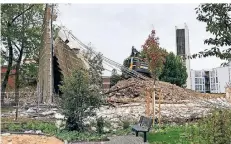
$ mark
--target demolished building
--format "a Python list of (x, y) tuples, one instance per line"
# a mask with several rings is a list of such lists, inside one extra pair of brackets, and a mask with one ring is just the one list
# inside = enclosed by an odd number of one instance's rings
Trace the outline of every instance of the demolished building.
[(81, 68), (85, 69), (89, 69), (89, 66), (87, 61), (83, 56), (83, 51), (81, 51), (80, 46), (75, 42), (73, 38), (69, 37), (66, 37), (65, 33), (69, 32), (64, 28), (59, 31), (58, 36), (55, 40), (54, 45), (54, 58), (53, 62), (54, 66), (54, 87), (55, 93), (59, 93), (60, 92), (58, 87), (61, 83), (62, 79), (66, 77), (66, 76), (70, 76), (73, 71)]
[(45, 9), (43, 29), (42, 46), (40, 49), (38, 80), (38, 85), (37, 89), (38, 93), (38, 101), (41, 103), (52, 103), (54, 100), (54, 93), (59, 93), (58, 85), (61, 84), (62, 79), (71, 74), (73, 70), (82, 68), (87, 69), (89, 68), (88, 62), (84, 59), (82, 51), (80, 51), (80, 45), (78, 45), (72, 37), (68, 37), (68, 31), (65, 27), (61, 27), (55, 40), (53, 39), (52, 26), (52, 22), (56, 19), (52, 18), (53, 6), (48, 4), (47, 4)]

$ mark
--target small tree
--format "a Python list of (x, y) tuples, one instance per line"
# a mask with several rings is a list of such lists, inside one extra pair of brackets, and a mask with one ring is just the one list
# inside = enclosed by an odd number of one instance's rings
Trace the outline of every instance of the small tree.
[(166, 60), (164, 64), (164, 67), (160, 76), (159, 75), (159, 79), (162, 81), (169, 82), (172, 84), (176, 84), (176, 85), (181, 87), (186, 83), (187, 75), (186, 68), (183, 63), (180, 57), (179, 57), (175, 55), (171, 52), (166, 58)]
[(89, 43), (89, 48), (84, 54), (85, 59), (87, 60), (89, 65), (90, 65), (90, 67), (88, 71), (89, 75), (89, 80), (90, 80), (89, 82), (91, 86), (90, 89), (95, 91), (98, 92), (102, 90), (102, 82), (103, 82), (102, 78), (102, 74), (104, 70), (103, 63), (103, 58), (101, 53), (97, 53), (97, 55), (94, 51), (93, 53), (93, 49)]
[(95, 114), (94, 109), (99, 107), (101, 103), (100, 95), (101, 94), (96, 92), (89, 89), (90, 85), (90, 82), (88, 78), (89, 75), (88, 75), (87, 71), (83, 70), (79, 70), (74, 72), (73, 73), (70, 77), (65, 78), (64, 81), (63, 85), (61, 86), (61, 90), (63, 94), (62, 102), (61, 103), (61, 107), (63, 110), (63, 114), (66, 116), (67, 120), (66, 128), (69, 130), (76, 130), (81, 132), (85, 130), (83, 120), (89, 116), (94, 116)]
[(156, 36), (155, 30), (152, 30), (151, 33), (148, 38), (145, 42), (146, 43), (142, 46), (143, 50), (143, 56), (148, 64), (153, 78), (154, 83), (154, 85), (156, 80), (161, 73), (161, 71), (163, 67), (163, 62), (164, 64), (166, 54), (163, 50), (159, 45), (159, 41), (158, 43), (159, 38), (157, 37)]

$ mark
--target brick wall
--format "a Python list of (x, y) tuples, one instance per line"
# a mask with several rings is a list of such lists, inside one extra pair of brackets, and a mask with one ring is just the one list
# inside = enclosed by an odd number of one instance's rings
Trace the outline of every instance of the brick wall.
[(110, 77), (108, 76), (104, 76), (103, 79), (103, 90), (106, 91), (110, 89)]
[(60, 70), (61, 68), (61, 73), (62, 73), (64, 77), (69, 75), (73, 72), (72, 71), (82, 68), (85, 68), (83, 61), (79, 58), (78, 57), (74, 50), (69, 47), (69, 46), (64, 43), (62, 39), (58, 37), (55, 41), (54, 46), (54, 56), (56, 56), (59, 66)]
[[(6, 91), (11, 90), (15, 88), (15, 71), (17, 70), (13, 69), (12, 69), (9, 76), (7, 86)], [(4, 77), (5, 74), (7, 70), (7, 66), (1, 66), (1, 83), (3, 81)]]

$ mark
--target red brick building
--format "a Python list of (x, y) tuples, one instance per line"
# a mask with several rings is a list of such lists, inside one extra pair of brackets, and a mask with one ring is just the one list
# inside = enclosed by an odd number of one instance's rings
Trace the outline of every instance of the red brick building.
[[(13, 69), (13, 71), (12, 69), (8, 80), (7, 89), (14, 89), (15, 83), (15, 69)], [(110, 89), (110, 76), (103, 76), (103, 90), (106, 91)], [(4, 77), (5, 74), (7, 70), (7, 66), (1, 66), (1, 82), (3, 81)]]
[[(17, 70), (14, 69), (12, 70), (11, 70), (8, 80), (7, 89), (14, 89), (15, 83), (15, 71)], [(4, 76), (7, 70), (7, 66), (1, 66), (1, 84), (4, 78)]]
[(103, 90), (106, 91), (110, 89), (110, 76), (103, 76)]

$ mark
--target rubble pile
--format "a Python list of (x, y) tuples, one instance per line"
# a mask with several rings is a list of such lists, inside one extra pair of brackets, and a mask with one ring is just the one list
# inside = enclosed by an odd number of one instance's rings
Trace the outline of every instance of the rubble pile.
[[(153, 84), (153, 81), (149, 80), (146, 80), (146, 81), (134, 78), (130, 78), (130, 79), (119, 81), (115, 86), (111, 87), (111, 88), (108, 93), (110, 98), (115, 100), (116, 99), (127, 99), (132, 98), (132, 99), (136, 98), (143, 99), (141, 98), (145, 96), (145, 89), (150, 88), (152, 88)], [(179, 101), (192, 99), (196, 97), (204, 97), (204, 96), (212, 98), (213, 97), (223, 97), (223, 95), (218, 95), (220, 96), (209, 94), (203, 94), (196, 92), (192, 90), (185, 89), (180, 87), (166, 82), (158, 81), (156, 83), (156, 88), (160, 88), (162, 90), (163, 100), (174, 102), (178, 102)], [(158, 93), (156, 93), (156, 97), (159, 98)]]

